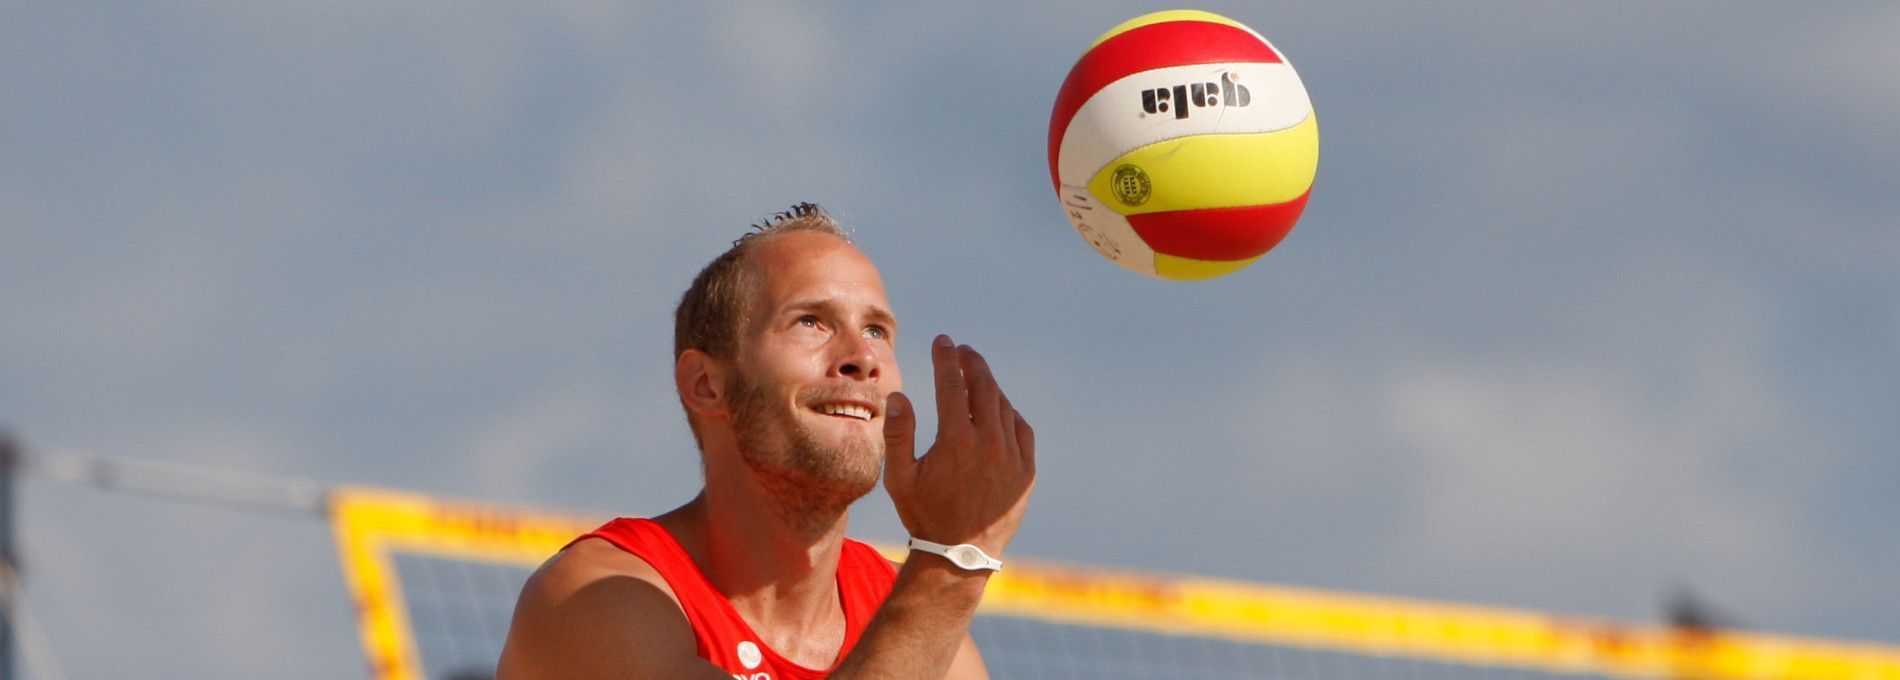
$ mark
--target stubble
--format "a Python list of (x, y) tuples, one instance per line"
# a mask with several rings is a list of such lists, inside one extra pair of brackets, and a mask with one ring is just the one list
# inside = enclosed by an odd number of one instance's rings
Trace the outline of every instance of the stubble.
[[(735, 376), (727, 392), (733, 396), (732, 419), (741, 457), (768, 493), (773, 495), (787, 518), (802, 523), (823, 524), (835, 518), (874, 488), (882, 467), (884, 442), (881, 437), (855, 438), (835, 443), (823, 441), (774, 398), (766, 386)], [(797, 405), (865, 396), (844, 388), (813, 388), (800, 392)]]

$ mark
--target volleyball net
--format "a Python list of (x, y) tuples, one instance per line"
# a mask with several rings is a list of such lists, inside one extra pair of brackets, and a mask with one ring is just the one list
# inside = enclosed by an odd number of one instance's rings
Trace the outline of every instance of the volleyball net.
[[(1724, 630), (1646, 625), (1514, 610), (1193, 577), (1145, 574), (1019, 559), (991, 579), (972, 631), (994, 678), (1270, 678), (1296, 680), (1340, 680), (1370, 678), (1594, 678), (1900, 680), (1900, 648)], [(533, 569), (567, 542), (609, 519), (348, 486), (328, 493), (328, 510), (346, 582), (357, 607), (362, 642), (374, 677), (380, 680), (473, 680), (492, 676), (519, 589)], [(891, 559), (904, 559), (903, 550), (879, 545)]]

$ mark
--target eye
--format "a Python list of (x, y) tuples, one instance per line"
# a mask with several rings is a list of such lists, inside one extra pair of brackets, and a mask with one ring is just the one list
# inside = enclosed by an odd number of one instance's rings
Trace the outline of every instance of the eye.
[(881, 340), (889, 340), (890, 334), (886, 327), (874, 325), (866, 328), (865, 335), (871, 338)]
[(815, 328), (819, 326), (819, 319), (814, 315), (807, 314), (798, 318), (796, 322), (798, 325), (811, 328)]

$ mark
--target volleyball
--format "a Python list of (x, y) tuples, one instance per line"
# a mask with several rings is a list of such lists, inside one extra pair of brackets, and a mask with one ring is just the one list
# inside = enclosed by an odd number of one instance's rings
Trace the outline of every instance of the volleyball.
[(1168, 280), (1205, 280), (1229, 274), (1254, 262), (1284, 239), (1305, 208), (1318, 163), (1318, 128), (1306, 88), (1284, 56), (1261, 35), (1237, 21), (1204, 11), (1177, 10), (1148, 14), (1120, 24), (1099, 37), (1077, 61), (1059, 90), (1051, 116), (1048, 147), (1050, 178), (1076, 232), (1101, 254), (1126, 269)]

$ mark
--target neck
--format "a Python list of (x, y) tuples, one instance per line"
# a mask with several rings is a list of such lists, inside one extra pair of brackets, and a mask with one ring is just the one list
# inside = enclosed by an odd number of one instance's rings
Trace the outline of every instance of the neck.
[(843, 620), (835, 581), (848, 514), (844, 509), (797, 508), (787, 505), (756, 484), (719, 484), (709, 477), (706, 489), (691, 502), (658, 518), (679, 540), (713, 584), (758, 631), (795, 631), (823, 625), (829, 619)]
[[(708, 562), (723, 573), (756, 573), (763, 581), (781, 582), (823, 570), (827, 578), (835, 570), (849, 515), (844, 508), (803, 507), (761, 494), (709, 485), (696, 500), (704, 506), (704, 533)], [(729, 594), (744, 591), (743, 583), (735, 583)]]

